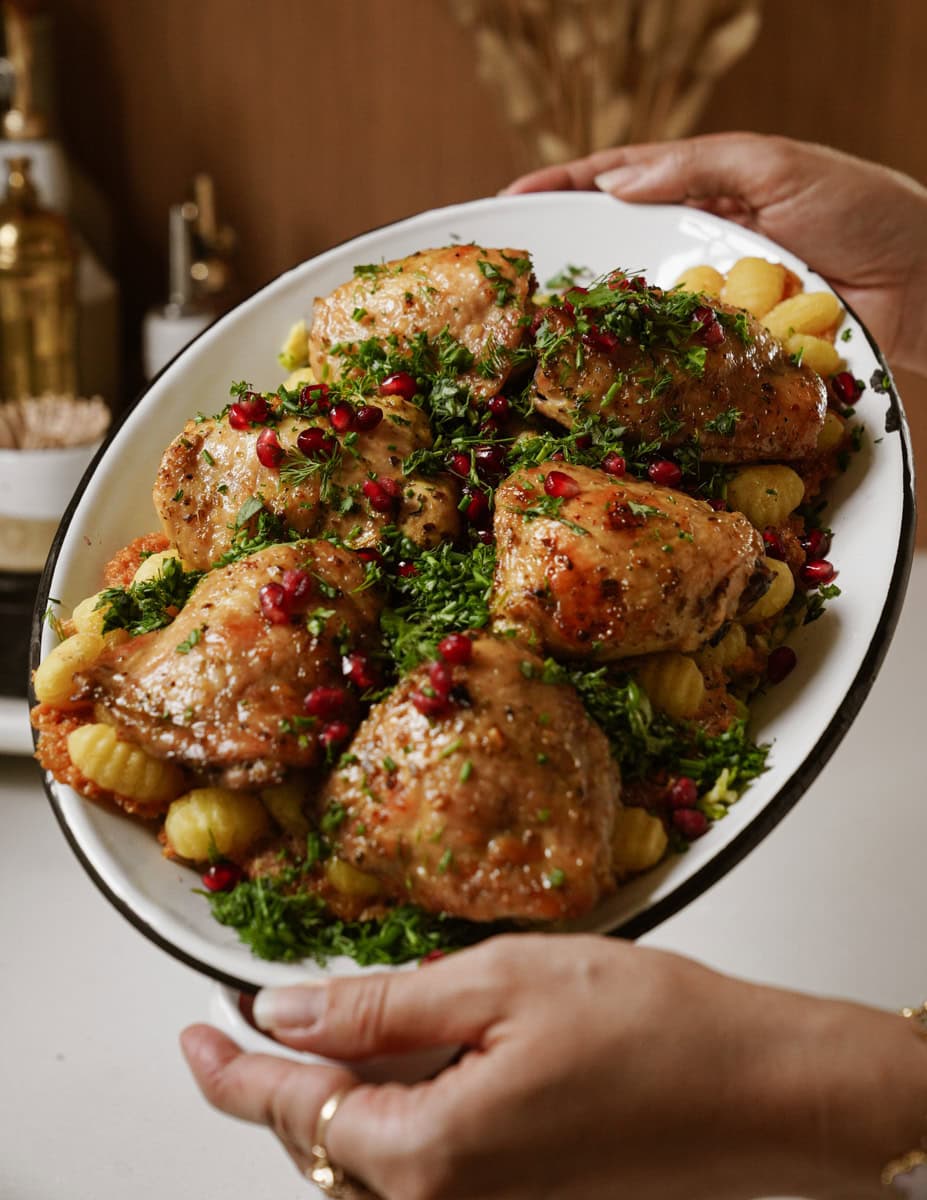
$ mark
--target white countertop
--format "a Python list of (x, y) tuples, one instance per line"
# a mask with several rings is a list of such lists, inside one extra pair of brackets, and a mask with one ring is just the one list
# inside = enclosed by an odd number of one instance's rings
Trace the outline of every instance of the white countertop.
[[(31, 761), (0, 757), (0, 810), (4, 819), (0, 899), (4, 935), (0, 945), (0, 1012), (3, 1020), (0, 1101), (0, 1200), (163, 1200), (168, 1196), (231, 1200), (296, 1199), (313, 1193), (267, 1132), (219, 1116), (202, 1102), (182, 1062), (176, 1039), (180, 1027), (208, 1017), (212, 984), (146, 941), (97, 893), (60, 834)], [(927, 902), (927, 797), (920, 754), (925, 735), (922, 676), (927, 636), (920, 614), (927, 605), (927, 556), (916, 562), (906, 610), (882, 674), (854, 727), (827, 769), (792, 813), (744, 863), (697, 901), (644, 940), (689, 954), (729, 972), (802, 990), (846, 996), (893, 1008), (926, 998), (927, 962), (923, 925)]]

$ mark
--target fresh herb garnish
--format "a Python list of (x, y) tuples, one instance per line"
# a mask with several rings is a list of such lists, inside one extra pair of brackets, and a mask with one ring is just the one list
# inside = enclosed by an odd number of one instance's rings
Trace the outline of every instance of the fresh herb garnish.
[(451, 950), (475, 943), (500, 930), (501, 926), (479, 924), (425, 912), (410, 905), (391, 908), (381, 920), (346, 921), (336, 918), (321, 898), (313, 893), (287, 891), (287, 883), (278, 883), (268, 877), (242, 882), (229, 892), (198, 893), (207, 897), (214, 918), (221, 924), (235, 928), (241, 941), (258, 957), (269, 960), (292, 961), (309, 958), (322, 965), (334, 956), (347, 955), (363, 966), (401, 963), (416, 960), (435, 950)]
[(113, 587), (102, 591), (95, 609), (103, 611), (103, 634), (115, 629), (125, 629), (133, 636), (151, 632), (170, 624), (186, 603), (203, 574), (199, 571), (184, 572), (179, 559), (172, 557), (165, 559), (158, 574), (153, 578), (134, 583), (125, 588)]

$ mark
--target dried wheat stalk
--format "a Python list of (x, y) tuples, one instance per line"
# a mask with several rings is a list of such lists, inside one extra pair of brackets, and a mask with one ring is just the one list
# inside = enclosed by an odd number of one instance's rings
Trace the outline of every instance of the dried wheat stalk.
[(693, 129), (718, 78), (751, 47), (760, 29), (760, 0), (449, 0), (456, 17), (474, 35), (480, 74), (500, 88), (505, 114), (525, 139), (528, 160), (549, 163), (561, 161), (626, 141), (645, 141), (682, 136)]

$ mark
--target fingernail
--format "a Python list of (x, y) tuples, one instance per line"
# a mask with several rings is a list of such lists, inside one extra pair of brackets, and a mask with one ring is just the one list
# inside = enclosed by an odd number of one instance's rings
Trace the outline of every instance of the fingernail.
[(262, 1030), (306, 1028), (314, 1024), (323, 1013), (326, 1000), (325, 983), (308, 984), (298, 986), (264, 989), (258, 992), (253, 1002), (253, 1017), (255, 1025)]
[(629, 183), (640, 174), (640, 167), (628, 165), (611, 169), (594, 177), (594, 181), (597, 188), (603, 191), (611, 191)]

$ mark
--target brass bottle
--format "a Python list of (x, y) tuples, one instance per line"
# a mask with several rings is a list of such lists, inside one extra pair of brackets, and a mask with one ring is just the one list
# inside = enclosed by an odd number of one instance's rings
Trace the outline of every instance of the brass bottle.
[(0, 208), (0, 394), (5, 400), (45, 394), (74, 395), (77, 389), (76, 249), (70, 226), (64, 218), (41, 207), (29, 173), (29, 158), (9, 158), (6, 194)]

